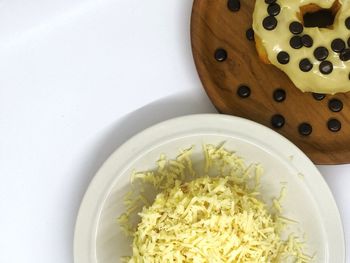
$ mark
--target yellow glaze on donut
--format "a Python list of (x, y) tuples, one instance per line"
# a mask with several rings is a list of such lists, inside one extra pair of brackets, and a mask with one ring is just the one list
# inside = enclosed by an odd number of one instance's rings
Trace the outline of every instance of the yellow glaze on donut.
[[(301, 12), (300, 8), (309, 5), (313, 6), (316, 5), (323, 9), (330, 9), (336, 1), (334, 0), (277, 0), (276, 3), (280, 5), (281, 9), (280, 13), (276, 16), (278, 22), (276, 28), (270, 31), (265, 29), (262, 24), (263, 19), (268, 16), (267, 9), (268, 6), (264, 0), (256, 0), (253, 16), (253, 28), (259, 42), (257, 45), (259, 55), (266, 63), (266, 57), (269, 62), (285, 72), (297, 87), (304, 92), (314, 92), (331, 94), (350, 91), (350, 82), (349, 78), (350, 68), (350, 60), (345, 62), (340, 60), (339, 54), (331, 50), (331, 41), (340, 37), (346, 44), (350, 35), (350, 31), (345, 25), (346, 18), (350, 17), (350, 0), (337, 0), (341, 6), (335, 18), (332, 28), (305, 27), (300, 36), (307, 34), (311, 36), (313, 40), (313, 46), (309, 48), (305, 47), (298, 49), (293, 49), (289, 43), (290, 39), (293, 35), (289, 30), (289, 26), (291, 22), (296, 21), (303, 23), (301, 20)], [(320, 62), (314, 57), (313, 53), (316, 48), (322, 46), (328, 48), (329, 54), (327, 60), (333, 64), (333, 71), (327, 75), (321, 73), (319, 69)], [(301, 71), (299, 67), (299, 61), (307, 57), (313, 65), (312, 71), (307, 72)], [(277, 60), (277, 54), (281, 51), (286, 51), (290, 56), (290, 60), (288, 64), (282, 65)], [(265, 49), (265, 55), (262, 49)]]

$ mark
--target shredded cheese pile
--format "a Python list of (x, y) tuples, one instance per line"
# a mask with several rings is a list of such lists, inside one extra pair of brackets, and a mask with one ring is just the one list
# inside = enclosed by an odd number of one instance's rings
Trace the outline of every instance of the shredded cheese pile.
[(281, 216), (282, 207), (280, 202), (285, 193), (285, 188), (281, 189), (281, 196), (273, 200), (271, 209), (260, 199), (259, 187), (262, 170), (260, 165), (245, 166), (244, 161), (235, 154), (228, 151), (221, 146), (204, 145), (204, 153), (206, 161), (203, 171), (204, 177), (198, 177), (190, 159), (192, 149), (185, 150), (174, 160), (167, 160), (163, 155), (158, 162), (158, 170), (140, 173), (134, 173), (132, 181), (139, 180), (152, 186), (158, 193), (150, 206), (144, 196), (137, 201), (144, 200), (142, 210), (139, 214), (141, 221), (133, 227), (128, 224), (135, 204), (128, 199), (129, 210), (120, 217), (120, 221), (133, 237), (133, 255), (126, 260), (130, 263), (183, 262), (294, 262), (302, 263), (310, 262), (311, 258), (305, 255), (302, 250), (302, 245), (292, 234), (284, 241), (281, 236), (287, 220)]

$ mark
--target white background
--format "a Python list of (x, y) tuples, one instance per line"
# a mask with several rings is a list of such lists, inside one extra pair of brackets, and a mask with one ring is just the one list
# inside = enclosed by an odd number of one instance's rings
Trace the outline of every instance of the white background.
[[(9, 263), (16, 262), (55, 263), (72, 262), (72, 243), (75, 220), (81, 199), (93, 175), (113, 150), (135, 133), (155, 123), (173, 117), (193, 113), (216, 112), (202, 89), (194, 66), (190, 47), (189, 28), (192, 0), (186, 0), (73, 0), (0, 0), (0, 262)], [(350, 262), (350, 165), (320, 167), (335, 197), (342, 217), (347, 240), (348, 262)]]

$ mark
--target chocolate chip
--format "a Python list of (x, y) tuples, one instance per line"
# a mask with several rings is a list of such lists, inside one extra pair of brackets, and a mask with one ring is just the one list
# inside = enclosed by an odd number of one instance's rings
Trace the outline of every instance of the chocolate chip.
[(277, 25), (277, 21), (275, 17), (273, 16), (268, 16), (263, 19), (263, 27), (267, 30), (271, 30), (275, 29)]
[(249, 28), (246, 32), (246, 37), (249, 41), (253, 41), (254, 39), (254, 30), (251, 28)]
[(339, 57), (342, 61), (346, 61), (350, 60), (350, 48), (347, 48), (345, 49), (341, 52)]
[(333, 70), (333, 64), (329, 61), (322, 61), (319, 66), (319, 69), (321, 73), (326, 74), (330, 74)]
[(342, 39), (338, 38), (336, 39), (334, 39), (331, 44), (331, 47), (333, 51), (339, 53), (343, 50), (344, 50), (346, 45), (344, 41)]
[(348, 47), (350, 47), (350, 36), (347, 41)]
[(313, 43), (313, 38), (312, 40), (311, 36), (307, 35), (303, 35), (301, 39), (302, 43), (305, 47), (312, 47)]
[(331, 99), (328, 104), (329, 109), (333, 112), (340, 112), (343, 108), (343, 103), (338, 99)]
[(271, 4), (270, 4), (267, 9), (268, 14), (272, 16), (277, 16), (280, 12), (281, 8), (279, 7), (281, 6), (275, 3)]
[(302, 39), (300, 36), (293, 36), (290, 40), (290, 46), (295, 49), (299, 49), (303, 46)]
[(334, 118), (330, 119), (327, 123), (327, 126), (329, 130), (333, 132), (337, 132), (340, 131), (341, 127), (341, 122), (338, 120)]
[(289, 28), (290, 32), (294, 34), (299, 34), (303, 32), (303, 25), (299, 22), (295, 21), (291, 23), (290, 22)]
[(309, 136), (312, 132), (312, 126), (308, 123), (304, 122), (306, 123), (301, 123), (298, 128), (299, 133), (304, 136)]
[(272, 4), (276, 2), (278, 0), (265, 0), (265, 3), (268, 4)]
[(247, 98), (249, 97), (251, 93), (251, 89), (248, 86), (242, 85), (238, 87), (237, 91), (237, 95), (242, 98)]
[(281, 89), (276, 89), (273, 93), (273, 97), (276, 102), (283, 102), (286, 98), (286, 94), (285, 90)]
[(345, 26), (348, 27), (346, 28), (350, 30), (350, 17), (348, 17), (345, 21)]
[(278, 53), (277, 58), (277, 59), (280, 64), (287, 64), (289, 61), (290, 57), (288, 53), (284, 51), (282, 51)]
[(278, 114), (274, 115), (273, 115), (271, 119), (271, 124), (274, 128), (278, 129), (283, 127), (285, 123), (285, 119), (282, 115)]
[(350, 81), (350, 72), (348, 76), (348, 77)]
[(306, 72), (310, 71), (313, 67), (313, 65), (310, 61), (309, 59), (305, 58), (301, 60), (299, 64), (299, 67), (301, 71)]
[(229, 10), (234, 11), (232, 12), (236, 12), (239, 11), (241, 6), (240, 1), (241, 0), (228, 0), (227, 7), (228, 5)]
[(321, 61), (325, 60), (328, 56), (329, 52), (328, 52), (327, 48), (323, 47), (317, 47), (314, 51), (314, 55), (317, 60)]
[(220, 48), (215, 51), (215, 55), (214, 55), (216, 60), (220, 62), (222, 62), (226, 60), (227, 58), (227, 54), (226, 50), (225, 50), (221, 48)]
[(314, 93), (311, 95), (315, 98), (314, 99), (319, 101), (323, 100), (326, 96), (325, 94), (315, 93)]

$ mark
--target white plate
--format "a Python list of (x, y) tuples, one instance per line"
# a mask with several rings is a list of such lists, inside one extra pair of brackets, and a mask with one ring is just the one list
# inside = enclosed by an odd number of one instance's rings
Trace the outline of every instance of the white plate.
[(344, 238), (341, 221), (337, 207), (329, 189), (319, 172), (309, 159), (294, 145), (286, 139), (273, 131), (259, 124), (240, 118), (229, 116), (213, 114), (187, 116), (174, 119), (156, 125), (140, 133), (132, 138), (112, 154), (99, 170), (88, 188), (81, 205), (76, 224), (74, 243), (74, 263), (114, 263), (120, 261), (120, 256), (130, 253), (130, 240), (126, 239), (119, 228), (116, 219), (124, 209), (122, 199), (130, 185), (130, 175), (133, 169), (139, 170), (152, 169), (161, 152), (170, 157), (175, 157), (179, 149), (195, 145), (199, 150), (204, 142), (218, 144), (226, 140), (225, 147), (230, 150), (234, 150), (248, 162), (257, 162), (261, 163), (265, 171), (262, 181), (264, 197), (268, 198), (278, 194), (281, 187), (281, 182), (287, 182), (288, 193), (284, 203), (285, 215), (298, 221), (301, 232), (305, 232), (310, 253), (316, 252), (317, 262), (341, 263), (345, 262), (345, 249)]

